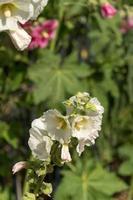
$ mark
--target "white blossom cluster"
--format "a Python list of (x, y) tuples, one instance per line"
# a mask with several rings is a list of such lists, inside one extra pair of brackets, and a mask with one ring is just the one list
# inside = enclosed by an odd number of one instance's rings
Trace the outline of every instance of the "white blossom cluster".
[(24, 24), (29, 20), (33, 20), (37, 18), (40, 13), (47, 4), (48, 0), (0, 0), (0, 32), (2, 31), (6, 31), (10, 36), (13, 42), (17, 49), (22, 50), (23, 50), (29, 46), (31, 40), (31, 36), (22, 28), (20, 24)]
[(77, 95), (72, 97), (68, 100), (64, 102), (67, 111), (66, 116), (62, 115), (58, 110), (49, 110), (43, 114), (40, 118), (33, 120), (30, 131), (30, 137), (28, 143), (31, 150), (34, 156), (41, 160), (47, 160), (50, 156), (51, 152), (51, 148), (55, 141), (58, 141), (61, 148), (61, 158), (62, 162), (67, 162), (71, 161), (71, 156), (69, 151), (69, 147), (73, 138), (77, 138), (78, 144), (76, 149), (79, 155), (84, 151), (84, 145), (89, 146), (95, 143), (95, 139), (100, 135), (98, 133), (101, 129), (102, 119), (102, 115), (105, 109), (101, 105), (97, 98), (91, 98), (88, 93), (78, 93)]

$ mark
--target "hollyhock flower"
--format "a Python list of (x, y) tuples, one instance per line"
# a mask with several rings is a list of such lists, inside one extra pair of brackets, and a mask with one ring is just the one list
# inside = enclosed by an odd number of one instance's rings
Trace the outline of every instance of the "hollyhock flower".
[(70, 139), (71, 135), (71, 129), (70, 124), (67, 117), (62, 115), (59, 111), (55, 110), (50, 110), (46, 112), (45, 111), (44, 115), (46, 123), (46, 127), (48, 134), (52, 139), (53, 140), (59, 141), (61, 144), (64, 143), (68, 143)]
[(47, 20), (41, 24), (37, 25), (38, 26), (32, 27), (32, 28), (30, 32), (31, 32), (32, 40), (29, 46), (29, 49), (39, 48), (43, 48), (47, 46), (52, 39), (54, 39), (56, 32), (56, 30), (58, 26), (58, 21), (56, 20)]
[(81, 154), (84, 150), (84, 146), (86, 145), (88, 146), (95, 143), (95, 139), (99, 136), (97, 132), (101, 130), (101, 119), (99, 117), (85, 116), (78, 115), (73, 119), (72, 126), (72, 136), (77, 138), (79, 142), (78, 146), (77, 147), (77, 152), (78, 152), (80, 156)]
[(117, 11), (116, 8), (114, 8), (111, 4), (107, 2), (108, 3), (104, 3), (101, 7), (101, 13), (103, 17), (108, 18), (112, 18), (115, 14), (116, 16)]
[(45, 118), (43, 117), (39, 117), (41, 118), (36, 119), (32, 122), (30, 132), (29, 130), (30, 134), (30, 137), (28, 142), (29, 146), (32, 151), (33, 155), (37, 157), (38, 159), (42, 160), (46, 160), (50, 157), (50, 153), (53, 142), (52, 141), (48, 135), (46, 129), (45, 122)]
[(40, 12), (46, 4), (47, 2), (47, 0), (37, 0), (39, 1), (31, 0), (1, 0), (0, 3), (0, 32), (2, 31), (6, 31), (10, 36), (12, 40), (16, 47), (17, 48), (20, 50), (24, 50), (29, 44), (31, 40), (31, 37), (24, 31), (20, 25), (25, 23), (30, 19), (36, 18), (39, 14)]
[(26, 169), (28, 166), (27, 162), (25, 161), (21, 161), (17, 163), (13, 166), (12, 170), (13, 174), (14, 174), (22, 170), (22, 169)]
[(71, 161), (71, 157), (69, 151), (68, 144), (69, 144), (72, 132), (71, 131), (71, 127), (67, 117), (63, 116), (61, 113), (56, 110), (50, 110), (44, 113), (44, 114), (46, 122), (46, 127), (48, 134), (52, 139), (53, 140), (59, 141), (62, 146), (61, 155), (62, 160), (66, 162), (67, 162)]
[(128, 18), (128, 19), (123, 20), (122, 24), (120, 29), (122, 33), (127, 33), (128, 31), (133, 29), (133, 17), (131, 16), (129, 17)]

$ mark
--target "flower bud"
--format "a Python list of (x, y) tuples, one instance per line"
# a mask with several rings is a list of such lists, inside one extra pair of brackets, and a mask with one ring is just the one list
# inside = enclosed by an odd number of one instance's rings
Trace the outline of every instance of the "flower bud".
[(27, 162), (25, 161), (21, 161), (17, 163), (13, 166), (12, 170), (13, 174), (14, 174), (22, 170), (22, 169), (26, 169), (27, 167)]
[(101, 13), (103, 17), (108, 18), (112, 18), (117, 12), (117, 11), (111, 4), (107, 2), (108, 3), (104, 3), (101, 7)]

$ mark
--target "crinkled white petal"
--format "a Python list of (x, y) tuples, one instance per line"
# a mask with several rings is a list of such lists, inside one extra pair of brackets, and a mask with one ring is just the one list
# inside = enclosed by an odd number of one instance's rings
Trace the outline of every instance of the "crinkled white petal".
[(45, 136), (40, 133), (36, 132), (36, 129), (31, 128), (30, 131), (30, 137), (28, 143), (33, 155), (37, 157), (38, 159), (42, 160), (46, 160), (50, 157), (50, 153), (53, 142), (52, 141), (48, 136)]
[(46, 128), (49, 136), (54, 140), (58, 141), (62, 144), (65, 143), (69, 143), (69, 142), (71, 135), (72, 134), (70, 125), (68, 120), (67, 117), (63, 116), (61, 113), (56, 110), (50, 110), (46, 112), (45, 111), (44, 115), (46, 122)]
[(78, 152), (79, 156), (81, 155), (85, 148), (85, 145), (88, 146), (95, 144), (95, 140), (93, 138), (90, 142), (90, 140), (80, 140), (77, 146), (76, 151)]
[(61, 158), (63, 162), (70, 162), (72, 160), (71, 157), (69, 150), (68, 144), (64, 144), (62, 145), (61, 154)]
[(90, 116), (79, 116), (81, 115), (74, 117), (72, 124), (72, 136), (77, 138), (78, 140), (77, 151), (80, 156), (81, 154), (84, 150), (85, 145), (89, 146), (95, 143), (96, 138), (99, 136), (98, 131), (102, 130), (101, 129), (101, 120), (98, 116), (94, 117)]
[(78, 116), (74, 118), (72, 124), (72, 136), (77, 138), (79, 140), (90, 140), (90, 141), (96, 138), (97, 136), (98, 138), (98, 131), (102, 130), (101, 129), (101, 120), (97, 117), (82, 116)]
[(10, 30), (6, 32), (10, 35), (10, 36), (13, 43), (17, 49), (22, 51), (23, 50), (28, 47), (31, 41), (31, 37), (22, 27), (18, 26), (15, 30)]
[(33, 120), (31, 126), (33, 129), (38, 129), (38, 132), (39, 130), (42, 134), (47, 135), (46, 126), (45, 118), (44, 117), (40, 117), (40, 118)]

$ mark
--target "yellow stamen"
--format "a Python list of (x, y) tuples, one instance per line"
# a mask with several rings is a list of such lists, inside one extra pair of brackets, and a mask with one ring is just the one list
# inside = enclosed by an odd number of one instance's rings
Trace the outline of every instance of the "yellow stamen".
[(7, 5), (3, 7), (3, 12), (4, 16), (8, 18), (11, 17), (12, 14), (10, 6)]
[(49, 35), (45, 30), (43, 33), (42, 31), (42, 36), (47, 39), (48, 37), (49, 39)]
[(78, 131), (82, 128), (84, 127), (87, 122), (87, 120), (82, 118), (81, 120), (75, 123), (75, 127)]
[(58, 122), (57, 129), (65, 129), (67, 126), (67, 124), (63, 118), (58, 118), (57, 121)]

